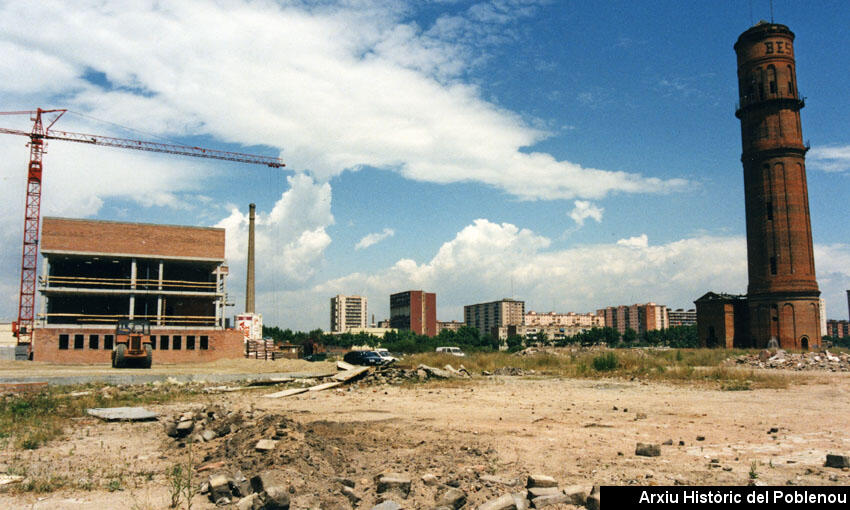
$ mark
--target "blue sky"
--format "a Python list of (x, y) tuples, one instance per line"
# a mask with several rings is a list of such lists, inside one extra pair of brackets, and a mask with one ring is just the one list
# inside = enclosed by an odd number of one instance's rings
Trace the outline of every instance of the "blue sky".
[[(258, 205), (258, 307), (268, 323), (300, 329), (328, 328), (328, 298), (338, 293), (366, 295), (377, 320), (387, 317), (389, 292), (417, 288), (437, 292), (439, 320), (461, 319), (463, 305), (511, 296), (526, 300), (526, 309), (585, 312), (610, 305), (652, 301), (685, 308), (706, 291), (745, 292), (747, 279), (740, 127), (734, 113), (737, 90), (734, 42), (754, 21), (771, 18), (768, 1), (673, 2), (461, 1), (408, 2), (369, 0), (302, 2), (188, 0), (175, 5), (110, 2), (46, 2), (36, 11), (18, 2), (0, 2), (0, 111), (62, 106), (71, 110), (56, 128), (276, 155), (288, 162), (285, 170), (53, 142), (46, 157), (44, 215), (227, 227), (231, 300), (243, 304), (247, 203)], [(843, 85), (850, 67), (850, 11), (842, 1), (808, 3), (774, 0), (774, 19), (794, 30), (799, 87), (807, 99), (802, 115), (804, 136), (812, 145), (807, 162), (817, 273), (830, 318), (848, 318), (844, 289), (850, 288), (847, 189), (850, 172), (850, 101)], [(23, 137), (0, 136), (2, 247), (0, 262), (0, 318), (15, 317), (27, 148)], [(27, 118), (0, 117), (1, 126), (28, 129)]]

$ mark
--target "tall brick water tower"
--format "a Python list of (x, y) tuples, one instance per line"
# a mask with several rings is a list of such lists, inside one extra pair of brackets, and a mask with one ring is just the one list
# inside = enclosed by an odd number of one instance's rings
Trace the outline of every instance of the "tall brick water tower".
[(806, 146), (803, 142), (799, 112), (804, 104), (797, 87), (793, 41), (795, 36), (785, 25), (761, 22), (740, 35), (734, 47), (737, 55), (740, 103), (735, 115), (741, 120), (742, 142), (742, 160), (744, 172), (749, 283), (747, 299), (750, 343), (757, 347), (766, 347), (771, 339), (776, 339), (782, 348), (807, 349), (820, 347), (819, 291), (815, 276), (805, 165)]

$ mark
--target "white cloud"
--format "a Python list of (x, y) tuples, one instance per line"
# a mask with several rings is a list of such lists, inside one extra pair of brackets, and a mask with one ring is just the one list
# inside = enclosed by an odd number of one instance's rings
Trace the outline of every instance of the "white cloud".
[(371, 246), (388, 238), (393, 236), (396, 232), (390, 228), (384, 228), (382, 232), (371, 233), (363, 237), (355, 246), (355, 250), (363, 249)]
[(634, 248), (646, 248), (648, 245), (648, 236), (645, 234), (641, 234), (640, 236), (636, 236), (628, 238), (618, 240), (617, 243), (618, 246), (622, 246)]
[[(327, 183), (317, 183), (304, 174), (298, 174), (287, 178), (290, 188), (284, 192), (268, 214), (258, 211), (255, 221), (255, 255), (258, 293), (280, 287), (300, 287), (313, 276), (321, 264), (325, 250), (332, 241), (325, 229), (335, 221), (331, 212), (331, 186)], [(233, 206), (230, 214), (215, 226), (226, 229), (226, 257), (232, 268), (232, 281), (244, 283), (245, 261), (247, 257), (248, 231), (249, 218), (247, 214)], [(244, 296), (241, 292), (242, 287), (230, 288), (234, 296)]]
[[(645, 234), (611, 243), (552, 250), (550, 239), (508, 223), (498, 224), (480, 218), (463, 229), (451, 240), (443, 244), (430, 260), (420, 263), (410, 259), (401, 259), (391, 266), (373, 273), (354, 273), (297, 290), (271, 290), (263, 298), (275, 312), (267, 315), (269, 323), (304, 329), (327, 326), (327, 299), (338, 293), (355, 293), (368, 295), (370, 310), (379, 319), (388, 316), (388, 297), (390, 293), (408, 289), (422, 289), (437, 292), (439, 320), (462, 319), (462, 305), (512, 296), (526, 300), (526, 309), (588, 312), (605, 306), (653, 301), (676, 308), (693, 306), (693, 300), (710, 290), (737, 293), (746, 293), (747, 277), (746, 243), (744, 237), (721, 237), (704, 235), (653, 246)], [(850, 245), (816, 246), (816, 258), (832, 260), (820, 267), (821, 287), (829, 304), (843, 297), (843, 286), (850, 285), (850, 264), (841, 265), (850, 258)]]
[(825, 146), (812, 148), (807, 154), (807, 163), (810, 168), (828, 172), (845, 172), (850, 171), (850, 144), (843, 146)]
[[(685, 189), (686, 181), (589, 168), (542, 153), (521, 151), (548, 136), (518, 116), (482, 99), (477, 88), (462, 83), (463, 71), (473, 64), (480, 47), (497, 43), (519, 16), (528, 15), (527, 2), (481, 3), (450, 19), (441, 17), (432, 27), (421, 28), (406, 19), (408, 6), (390, 8), (391, 2), (330, 2), (308, 7), (298, 3), (247, 2), (233, 1), (224, 4), (194, 0), (164, 4), (149, 2), (131, 4), (94, 1), (74, 2), (74, 16), (67, 16), (67, 3), (45, 0), (35, 10), (20, 2), (8, 2), (0, 8), (0, 40), (18, 61), (26, 61), (34, 51), (45, 64), (31, 70), (25, 66), (3, 78), (0, 91), (11, 99), (19, 98), (41, 69), (59, 61), (55, 91), (70, 107), (125, 125), (161, 134), (208, 134), (230, 142), (286, 148), (286, 161), (292, 169), (312, 171), (320, 180), (363, 165), (395, 170), (412, 179), (440, 183), (474, 181), (493, 186), (522, 199), (600, 198), (612, 192), (655, 193)], [(90, 69), (104, 74), (114, 89), (103, 90), (80, 79)]]
[(583, 226), (585, 220), (589, 218), (593, 219), (598, 223), (602, 221), (604, 209), (588, 201), (576, 200), (574, 203), (574, 209), (568, 214), (576, 223), (578, 227)]

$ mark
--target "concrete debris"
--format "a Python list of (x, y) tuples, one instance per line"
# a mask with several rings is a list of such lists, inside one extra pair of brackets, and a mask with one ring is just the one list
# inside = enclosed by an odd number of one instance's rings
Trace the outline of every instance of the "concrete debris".
[(377, 491), (379, 494), (387, 492), (393, 492), (398, 494), (404, 498), (407, 498), (410, 492), (411, 486), (411, 479), (404, 475), (397, 473), (385, 473), (377, 476)]
[(91, 408), (87, 409), (87, 414), (91, 415), (106, 421), (146, 421), (155, 420), (158, 415), (154, 412), (141, 407), (116, 407), (114, 408)]
[(635, 451), (635, 455), (639, 456), (654, 457), (660, 456), (661, 452), (660, 445), (654, 444), (637, 443)]
[(14, 475), (2, 474), (0, 477), (0, 486), (2, 486), (21, 482), (25, 477), (18, 475)]
[(827, 454), (826, 458), (825, 467), (840, 468), (850, 468), (850, 456), (834, 454)]
[(535, 370), (531, 369), (524, 369), (516, 367), (501, 367), (494, 370), (492, 374), (498, 376), (521, 376), (532, 375), (536, 374)]
[(438, 507), (447, 507), (456, 510), (465, 505), (467, 500), (467, 496), (465, 492), (457, 488), (452, 488), (438, 495), (436, 499), (436, 503)]
[(264, 452), (274, 450), (277, 445), (278, 441), (270, 439), (262, 439), (256, 443), (255, 448), (258, 451)]
[(291, 389), (283, 390), (279, 392), (271, 393), (273, 394), (264, 395), (264, 397), (269, 398), (279, 398), (291, 396), (296, 395), (307, 392), (310, 388), (293, 388)]
[(537, 474), (533, 474), (528, 476), (526, 488), (538, 488), (557, 487), (557, 481), (553, 478), (549, 476), (545, 475)]
[(347, 486), (343, 486), (342, 491), (341, 489), (342, 494), (346, 496), (353, 505), (355, 505), (360, 502), (362, 498), (360, 496), (352, 487)]
[(763, 350), (756, 354), (743, 355), (727, 360), (727, 363), (745, 365), (760, 368), (806, 371), (817, 370), (835, 372), (850, 372), (850, 355), (845, 353), (833, 354), (826, 350), (818, 352), (813, 351), (802, 353), (789, 353), (779, 348), (775, 353), (768, 350)]
[(390, 500), (386, 500), (381, 503), (376, 505), (371, 508), (371, 510), (401, 510), (403, 507), (394, 501)]

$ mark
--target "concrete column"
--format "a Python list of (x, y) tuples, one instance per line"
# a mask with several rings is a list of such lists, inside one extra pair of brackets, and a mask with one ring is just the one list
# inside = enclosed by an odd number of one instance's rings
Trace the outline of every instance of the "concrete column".
[(129, 319), (134, 319), (135, 297), (134, 292), (136, 288), (137, 276), (137, 262), (134, 257), (131, 262), (131, 267), (130, 284), (131, 292), (129, 300), (129, 314), (128, 312)]
[[(222, 308), (221, 304), (222, 296), (218, 295), (217, 296), (214, 303), (215, 311), (215, 326), (220, 328), (221, 324)], [(215, 272), (216, 281), (215, 292), (219, 294), (220, 287), (221, 283), (221, 279), (220, 266)]]
[[(158, 326), (162, 325), (162, 311), (163, 298), (161, 294), (158, 294), (157, 299), (157, 312), (156, 323)], [(164, 269), (164, 265), (163, 261), (159, 261), (158, 270), (158, 285), (157, 289), (162, 292), (162, 288)]]
[(246, 300), (245, 313), (254, 313), (255, 309), (255, 291), (254, 268), (254, 236), (255, 214), (256, 205), (252, 203), (249, 206), (249, 233), (247, 261), (246, 292)]
[[(43, 324), (47, 324), (47, 319), (46, 315), (47, 311), (48, 299), (45, 293), (41, 293), (40, 300), (41, 319)], [(42, 267), (42, 279), (45, 289), (49, 287), (48, 283), (49, 279), (49, 257), (44, 257)]]

